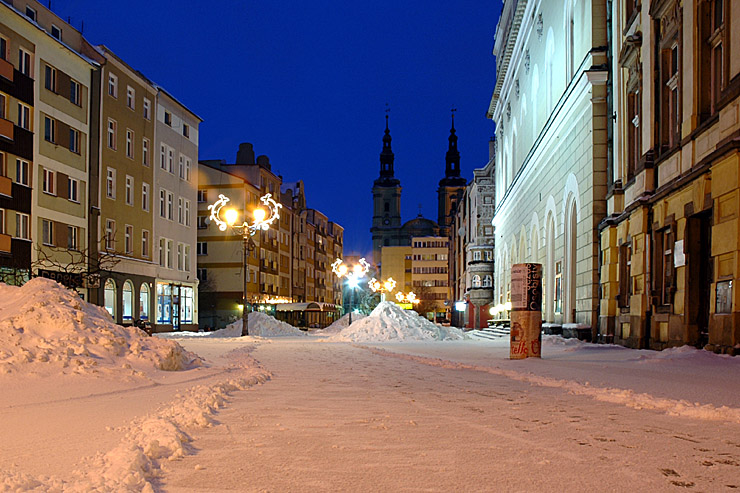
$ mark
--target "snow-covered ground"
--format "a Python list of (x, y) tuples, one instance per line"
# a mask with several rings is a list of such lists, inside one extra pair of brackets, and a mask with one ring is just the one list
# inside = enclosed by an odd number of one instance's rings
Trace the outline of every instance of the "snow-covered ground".
[(544, 336), (542, 359), (508, 360), (508, 342), (462, 339), (454, 332), (386, 307), (331, 336), (314, 337), (270, 319), (250, 321), (250, 337), (239, 337), (240, 323), (216, 333), (179, 333), (156, 338), (114, 325), (105, 311), (89, 305), (51, 281), (38, 279), (21, 288), (0, 287), (0, 491), (338, 491), (629, 491), (671, 491), (681, 487), (703, 492), (740, 489), (740, 359), (687, 348), (651, 352)]

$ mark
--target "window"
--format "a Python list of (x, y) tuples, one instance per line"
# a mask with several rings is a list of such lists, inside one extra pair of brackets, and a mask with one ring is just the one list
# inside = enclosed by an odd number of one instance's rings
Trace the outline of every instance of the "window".
[(632, 248), (630, 243), (619, 245), (618, 270), (619, 278), (617, 303), (620, 308), (625, 308), (630, 306), (630, 301), (632, 293), (631, 272), (631, 266)]
[(174, 149), (168, 147), (167, 152), (167, 171), (174, 174)]
[(181, 154), (179, 157), (179, 176), (180, 180), (185, 178), (185, 173), (184, 156)]
[(105, 308), (114, 319), (115, 321), (115, 311), (116, 287), (115, 282), (111, 279), (107, 279), (104, 286), (104, 304)]
[(29, 162), (21, 159), (16, 159), (16, 183), (27, 186), (29, 186), (29, 169), (30, 165)]
[(197, 229), (207, 229), (208, 225), (208, 218), (205, 216), (198, 216), (197, 219)]
[(125, 240), (124, 245), (126, 254), (133, 254), (133, 225), (125, 225)]
[(117, 147), (117, 122), (112, 119), (108, 119), (107, 130), (107, 144), (109, 148), (115, 150)]
[(149, 251), (150, 235), (149, 231), (143, 229), (142, 234), (142, 240), (141, 245), (142, 253), (142, 257), (147, 258), (149, 258), (150, 254)]
[(26, 130), (30, 130), (31, 124), (31, 112), (30, 107), (24, 104), (19, 102), (18, 105), (18, 126)]
[(106, 182), (106, 195), (108, 198), (115, 199), (116, 197), (116, 169), (108, 167), (107, 169)]
[(479, 275), (474, 275), (472, 278), (472, 287), (475, 288), (480, 288), (481, 286), (481, 279)]
[(184, 137), (189, 138), (190, 134), (190, 128), (188, 124), (183, 123), (183, 128), (182, 132)]
[(184, 179), (189, 182), (191, 178), (191, 174), (192, 162), (190, 158), (186, 157), (185, 160), (185, 175)]
[(68, 192), (67, 196), (70, 201), (79, 203), (79, 181), (76, 179), (68, 177)]
[(113, 250), (115, 247), (115, 221), (111, 219), (106, 219), (105, 234), (105, 250)]
[(55, 171), (44, 168), (43, 171), (43, 181), (42, 188), (43, 192), (48, 194), (55, 195), (55, 187), (56, 183), (55, 176)]
[(159, 210), (160, 208), (160, 217), (166, 218), (166, 208), (165, 203), (166, 192), (164, 189), (160, 189), (160, 199), (159, 201), (160, 205)]
[(123, 284), (122, 293), (122, 317), (123, 321), (132, 321), (133, 303), (133, 299), (134, 291), (132, 282), (128, 280)]
[(57, 26), (53, 24), (51, 26), (51, 36), (57, 39), (57, 40), (61, 40), (62, 38), (62, 33), (61, 29)]
[(42, 219), (42, 242), (44, 245), (53, 246), (54, 230), (53, 232), (54, 227), (54, 223), (50, 220)]
[(22, 239), (30, 239), (29, 232), (29, 221), (30, 219), (28, 214), (20, 213), (16, 213), (16, 237)]
[(133, 159), (134, 155), (134, 147), (133, 145), (134, 133), (132, 130), (128, 129), (126, 131), (126, 157)]
[(173, 250), (174, 244), (173, 240), (167, 240), (166, 245), (166, 254), (167, 268), (172, 269), (173, 267)]
[(178, 243), (177, 248), (177, 268), (180, 272), (184, 270), (184, 244), (180, 243)]
[(207, 255), (208, 253), (207, 242), (197, 242), (196, 245), (196, 254), (200, 256), (201, 255)]
[(80, 84), (76, 81), (70, 79), (70, 102), (78, 106), (81, 106), (81, 88)]
[(173, 193), (169, 192), (167, 194), (167, 219), (172, 220), (174, 220), (174, 197)]
[(148, 183), (143, 183), (142, 186), (142, 209), (145, 211), (149, 211), (150, 205), (150, 187)]
[(483, 280), (483, 284), (481, 285), (485, 288), (489, 288), (492, 287), (492, 276), (488, 275), (486, 275)]
[(666, 15), (660, 19), (656, 19), (660, 24), (660, 30), (657, 37), (657, 65), (658, 73), (656, 79), (656, 90), (658, 102), (658, 110), (656, 114), (656, 122), (658, 149), (659, 154), (668, 150), (679, 144), (680, 138), (680, 103), (679, 98), (681, 82), (680, 69), (679, 33), (681, 20), (670, 15)]
[(7, 62), (7, 57), (8, 43), (7, 39), (1, 36), (0, 37), (0, 59), (6, 60)]
[(668, 227), (653, 233), (654, 244), (653, 255), (653, 281), (654, 291), (658, 305), (667, 306), (672, 304), (675, 290), (674, 281), (674, 274), (673, 251), (675, 238), (674, 235), (674, 228)]
[(151, 103), (149, 99), (145, 98), (143, 100), (143, 115), (147, 120), (151, 120)]
[(55, 92), (57, 91), (57, 73), (56, 69), (48, 65), (45, 65), (45, 70), (44, 87), (48, 90)]
[(117, 98), (118, 79), (117, 76), (111, 73), (110, 75), (109, 73), (108, 84), (108, 94), (113, 97)]
[(197, 277), (199, 281), (203, 282), (208, 280), (207, 269), (205, 268), (198, 268), (196, 272), (197, 272)]
[(79, 154), (80, 152), (80, 132), (73, 128), (69, 128), (69, 150), (74, 153)]
[(146, 138), (143, 138), (142, 145), (142, 161), (143, 165), (148, 166), (150, 166), (150, 162), (149, 145), (150, 141)]
[(184, 261), (183, 270), (186, 271), (190, 271), (190, 258), (191, 246), (189, 245), (184, 245)]
[(37, 21), (37, 17), (36, 10), (29, 6), (26, 6), (26, 16), (33, 21)]
[(135, 110), (135, 91), (133, 87), (127, 86), (127, 105), (131, 110)]
[(180, 312), (180, 323), (193, 323), (194, 303), (194, 292), (193, 288), (184, 286), (181, 289)]
[(171, 323), (172, 319), (171, 308), (172, 310), (172, 288), (170, 284), (157, 283), (157, 323)]
[(79, 247), (79, 228), (75, 226), (68, 226), (67, 243), (67, 249), (77, 251)]
[(5, 223), (6, 213), (5, 209), (0, 209), (0, 234), (6, 234), (6, 230)]
[(134, 200), (134, 178), (129, 175), (126, 176), (125, 195), (125, 201), (127, 205), (133, 206)]
[(554, 311), (558, 314), (562, 313), (562, 261), (555, 262), (554, 293)]
[(207, 190), (203, 189), (199, 189), (197, 192), (197, 202), (199, 203), (203, 203), (207, 202)]
[(726, 10), (731, 2), (723, 0), (707, 0), (700, 2), (699, 35), (701, 39), (700, 54), (698, 61), (699, 66), (701, 91), (699, 91), (700, 105), (700, 118), (704, 120), (718, 111), (718, 105), (722, 91), (727, 86), (728, 75), (727, 43)]
[(29, 77), (31, 77), (32, 64), (31, 59), (31, 54), (20, 47), (19, 52), (19, 63), (18, 70), (23, 74)]
[(6, 104), (7, 100), (5, 95), (4, 94), (0, 94), (0, 119), (6, 119)]
[(54, 120), (47, 116), (44, 116), (44, 137), (46, 141), (51, 143), (55, 143), (56, 124), (55, 120)]
[(190, 225), (190, 201), (185, 199), (184, 204), (184, 225), (187, 227), (191, 226)]
[(183, 198), (178, 198), (178, 223), (180, 224), (184, 224), (184, 202)]
[(160, 238), (159, 243), (159, 265), (163, 267), (165, 266), (165, 248), (166, 242), (165, 238)]
[(139, 320), (148, 320), (149, 318), (150, 292), (148, 283), (142, 283), (140, 290)]
[(172, 126), (172, 116), (170, 112), (166, 111), (164, 113), (164, 123), (169, 126)]

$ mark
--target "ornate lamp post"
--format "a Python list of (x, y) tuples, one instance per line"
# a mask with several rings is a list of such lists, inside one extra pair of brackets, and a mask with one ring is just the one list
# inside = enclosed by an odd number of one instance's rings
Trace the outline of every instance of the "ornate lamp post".
[(243, 298), (242, 321), (242, 336), (248, 335), (248, 314), (246, 309), (247, 297), (248, 267), (248, 252), (256, 248), (252, 238), (258, 230), (268, 230), (271, 224), (279, 218), (279, 209), (283, 206), (274, 200), (269, 192), (259, 200), (264, 204), (264, 208), (258, 208), (251, 212), (254, 220), (250, 225), (245, 219), (241, 224), (237, 224), (239, 217), (239, 211), (234, 208), (224, 208), (231, 199), (220, 193), (218, 200), (213, 204), (208, 206), (210, 213), (210, 220), (216, 223), (220, 231), (226, 231), (227, 228), (231, 228), (233, 232), (243, 237)]
[(369, 263), (363, 258), (361, 258), (358, 264), (356, 264), (351, 268), (345, 264), (342, 259), (336, 259), (336, 261), (331, 264), (333, 273), (341, 279), (346, 277), (350, 292), (349, 319), (349, 324), (352, 324), (352, 315), (354, 290), (358, 285), (360, 280), (368, 271), (370, 267)]
[(396, 285), (396, 281), (391, 277), (385, 281), (381, 282), (373, 278), (368, 282), (368, 285), (373, 292), (381, 292), (381, 301), (385, 301), (385, 293), (390, 292), (394, 289)]
[(408, 304), (415, 305), (420, 303), (420, 300), (413, 291), (406, 294), (399, 292), (396, 293), (396, 298), (399, 304)]

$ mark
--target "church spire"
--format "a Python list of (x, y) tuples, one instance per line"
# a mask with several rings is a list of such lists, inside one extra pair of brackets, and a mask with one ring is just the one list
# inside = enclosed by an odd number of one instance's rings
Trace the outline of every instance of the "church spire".
[(400, 183), (394, 176), (394, 156), (391, 145), (392, 138), (391, 137), (389, 127), (389, 114), (390, 110), (387, 106), (385, 115), (386, 123), (383, 139), (382, 153), (380, 153), (380, 173), (379, 177), (376, 181), (376, 184), (389, 185), (394, 186)]
[(446, 161), (445, 178), (451, 178), (460, 177), (460, 155), (457, 146), (458, 139), (454, 125), (454, 116), (457, 108), (451, 108), (451, 115), (452, 122), (451, 126), (450, 135), (448, 138), (448, 150), (446, 154)]

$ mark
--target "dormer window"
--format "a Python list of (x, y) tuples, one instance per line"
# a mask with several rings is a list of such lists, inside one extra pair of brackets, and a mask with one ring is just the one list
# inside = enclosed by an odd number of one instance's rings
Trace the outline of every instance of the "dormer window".
[(26, 6), (26, 11), (25, 15), (30, 19), (35, 22), (37, 19), (37, 15), (36, 10), (29, 6)]
[(62, 37), (62, 33), (61, 29), (57, 26), (53, 24), (51, 26), (51, 36), (55, 38), (56, 39), (61, 41)]

